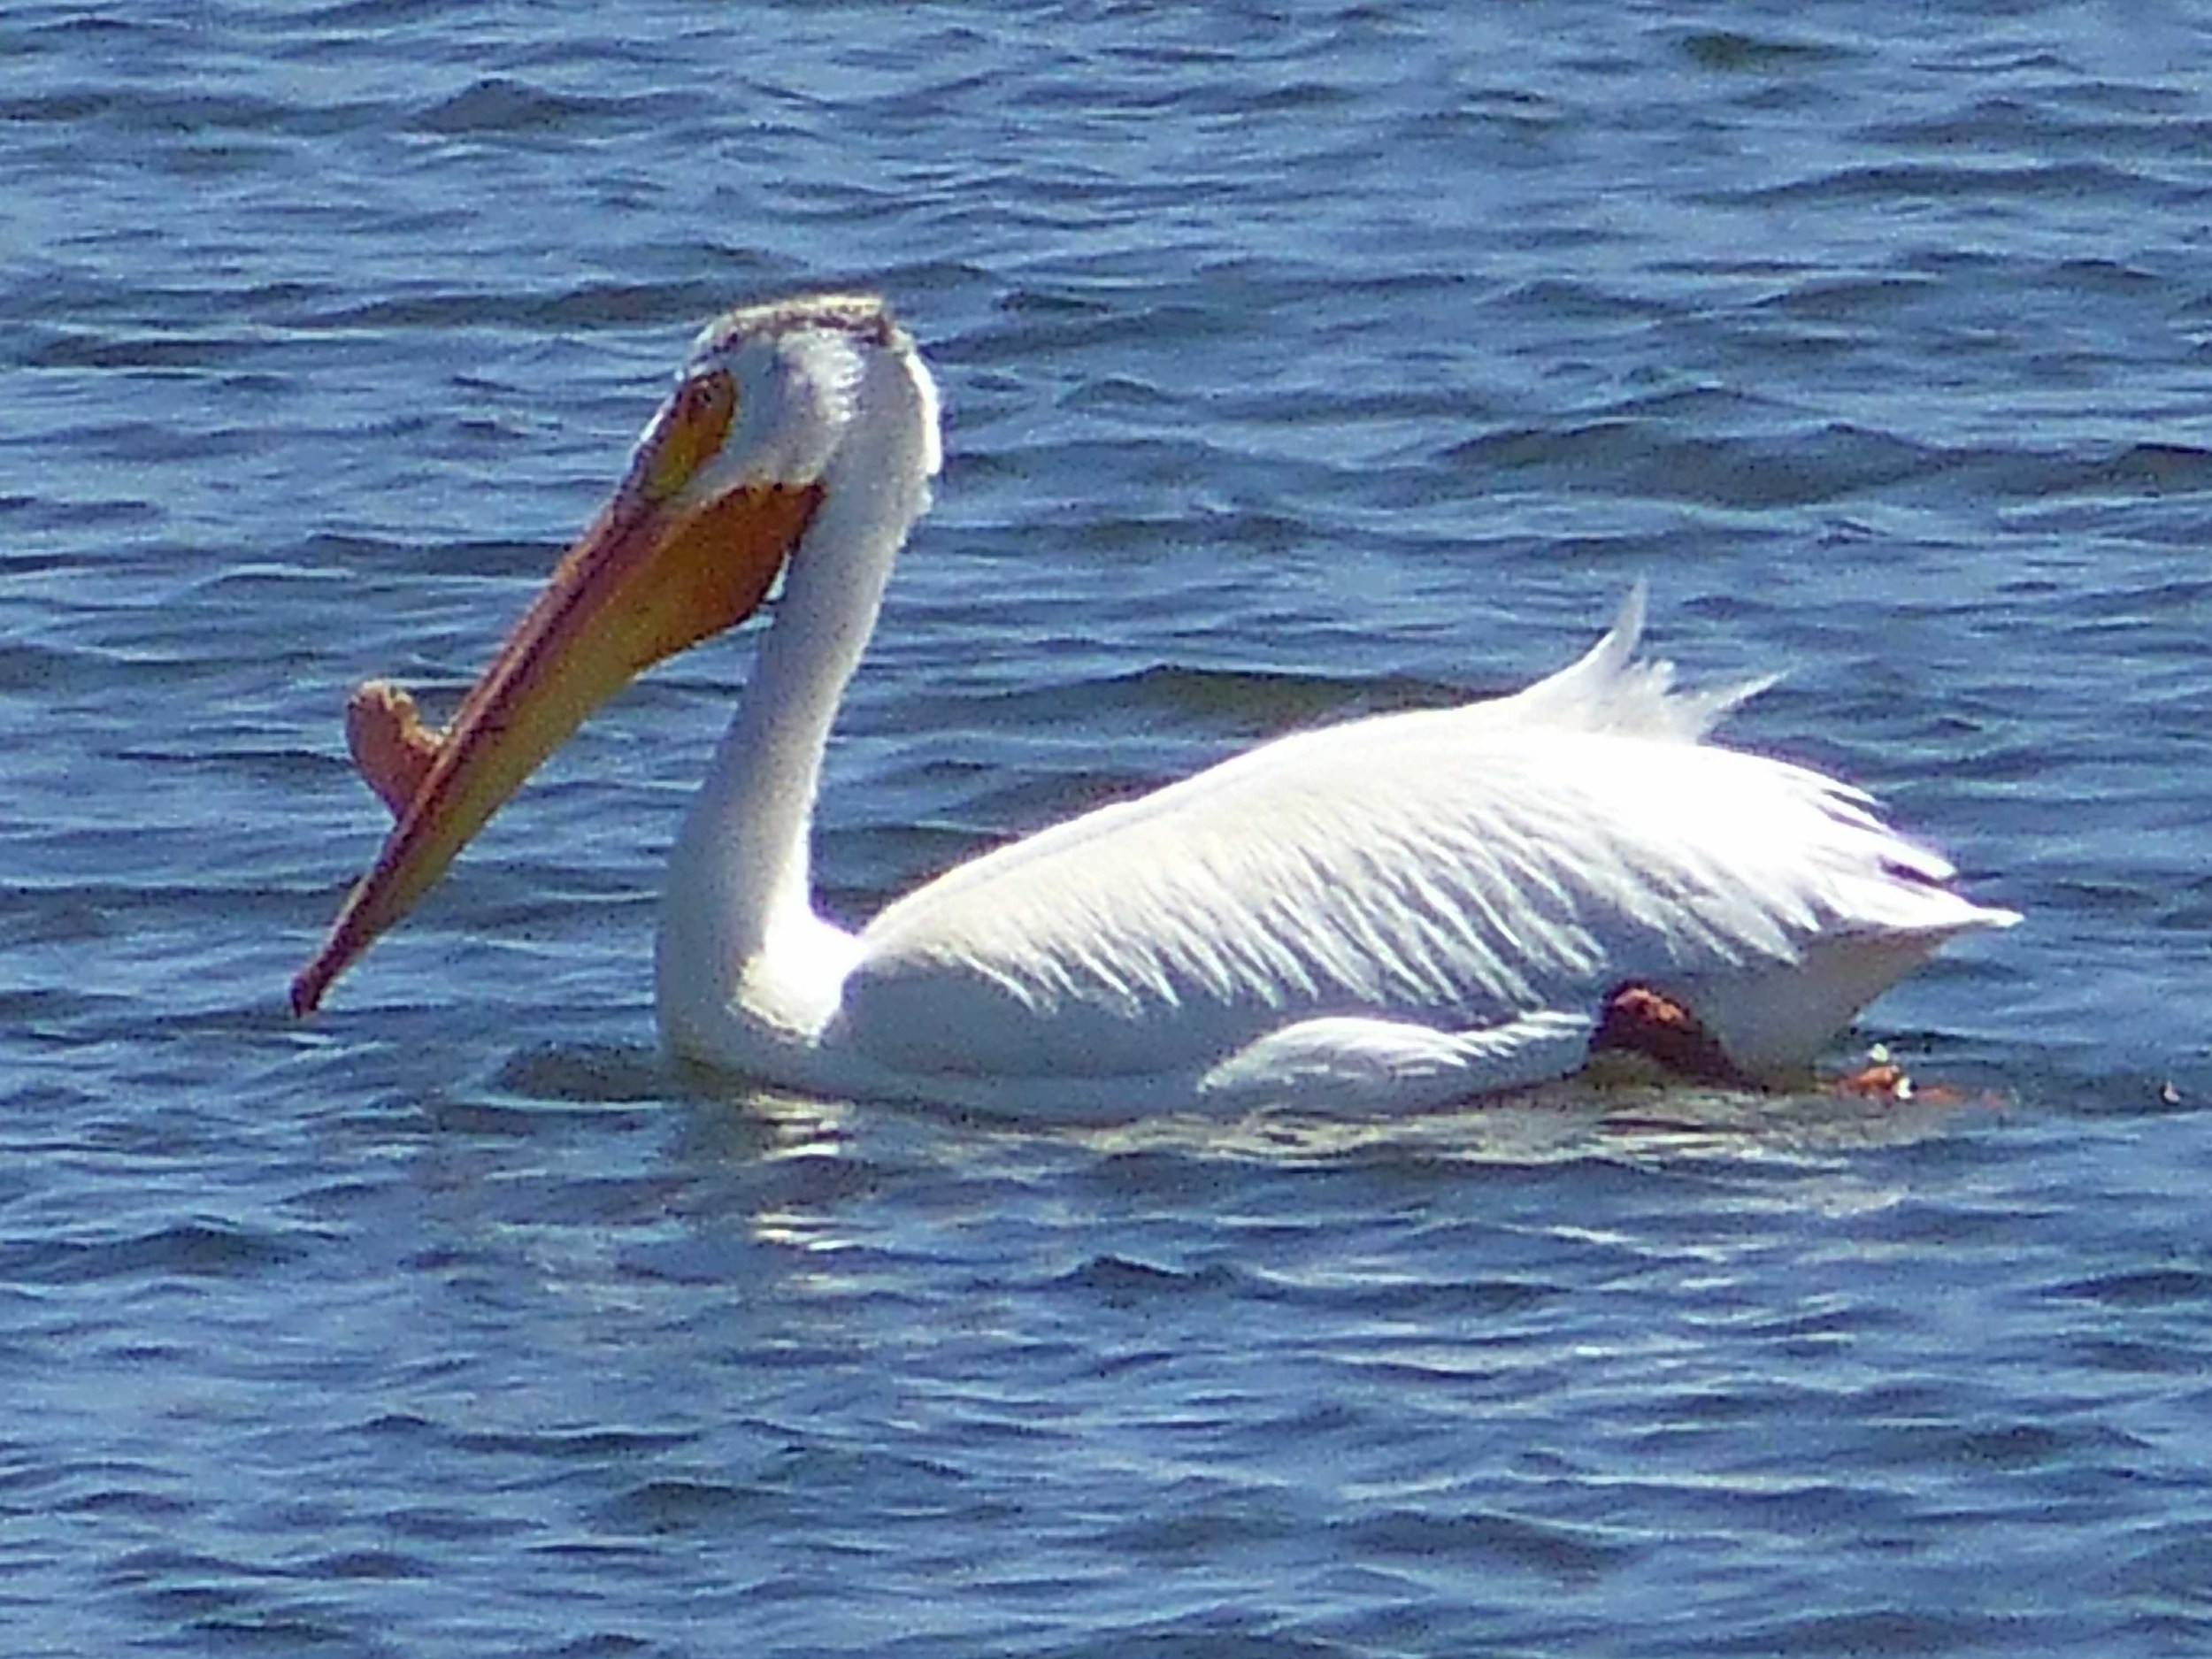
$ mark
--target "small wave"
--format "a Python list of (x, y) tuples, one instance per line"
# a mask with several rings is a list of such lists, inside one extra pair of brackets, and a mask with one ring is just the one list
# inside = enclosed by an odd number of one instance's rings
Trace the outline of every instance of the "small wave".
[(601, 1519), (621, 1528), (657, 1535), (725, 1530), (768, 1507), (782, 1508), (778, 1495), (718, 1480), (670, 1477), (642, 1482), (604, 1506)]
[(629, 97), (585, 96), (558, 94), (511, 78), (488, 77), (419, 112), (411, 124), (416, 130), (450, 136), (567, 130), (610, 123), (654, 125), (668, 114), (670, 101), (655, 95)]
[(1447, 461), (1483, 472), (1536, 472), (1550, 475), (1568, 488), (1602, 487), (1610, 492), (1750, 510), (1830, 503), (1927, 475), (1945, 464), (1941, 453), (1891, 434), (1843, 423), (1831, 423), (1806, 433), (1695, 438), (1667, 434), (1641, 420), (1613, 417), (1560, 428), (1518, 427), (1483, 435), (1447, 449)]
[(496, 1088), (537, 1101), (564, 1103), (629, 1103), (666, 1099), (672, 1079), (657, 1050), (649, 1048), (609, 1045), (558, 1045), (534, 1048), (512, 1056), (502, 1065), (494, 1080)]
[(1732, 30), (1697, 30), (1684, 35), (1678, 42), (1678, 50), (1692, 63), (1704, 69), (1732, 73), (1763, 73), (1823, 67), (1848, 58), (1849, 51), (1831, 42), (1750, 35)]
[(299, 1259), (309, 1248), (303, 1238), (205, 1221), (168, 1225), (119, 1238), (92, 1240), (21, 1240), (0, 1242), (0, 1271), (12, 1279), (50, 1284), (74, 1284), (144, 1276), (249, 1278)]
[(1234, 1287), (1240, 1277), (1226, 1266), (1217, 1265), (1181, 1271), (1115, 1255), (1105, 1255), (1094, 1258), (1056, 1281), (1060, 1287), (1095, 1294), (1110, 1305), (1125, 1307), (1139, 1302), (1195, 1294), (1209, 1294)]
[(380, 333), (389, 331), (445, 331), (457, 328), (492, 327), (557, 331), (597, 326), (683, 325), (719, 310), (728, 298), (727, 285), (697, 280), (664, 282), (584, 283), (555, 291), (449, 288), (420, 289), (302, 316), (298, 320), (310, 328)]
[(1564, 1526), (1485, 1509), (1449, 1515), (1400, 1508), (1341, 1525), (1333, 1529), (1344, 1542), (1361, 1554), (1439, 1562), (1458, 1559), (1510, 1564), (1568, 1579), (1586, 1579), (1633, 1561), (1639, 1550), (1586, 1528)]
[(2139, 196), (2147, 188), (2166, 188), (2151, 176), (2097, 161), (1964, 165), (1901, 161), (1846, 165), (1779, 184), (1715, 194), (1713, 202), (1743, 206), (1778, 207), (1913, 201), (2068, 200), (2123, 200)]
[(2212, 1296), (2212, 1272), (2199, 1269), (2175, 1268), (2128, 1271), (2079, 1279), (2056, 1288), (2052, 1294), (2065, 1299), (2093, 1302), (2107, 1307), (2127, 1309), (2164, 1308), (2182, 1304), (2201, 1304)]

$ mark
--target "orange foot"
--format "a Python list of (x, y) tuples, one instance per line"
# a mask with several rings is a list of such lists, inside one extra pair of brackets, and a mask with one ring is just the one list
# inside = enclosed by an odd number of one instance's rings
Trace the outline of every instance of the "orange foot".
[(357, 687), (349, 700), (347, 713), (347, 738), (357, 770), (396, 818), (403, 816), (438, 755), (443, 735), (423, 726), (412, 696), (404, 690), (385, 680), (370, 680)]
[(1830, 1093), (1870, 1099), (1889, 1099), (1940, 1104), (1960, 1102), (1964, 1097), (1958, 1090), (1939, 1085), (1923, 1088), (1916, 1085), (1903, 1067), (1892, 1061), (1886, 1048), (1877, 1045), (1870, 1054), (1868, 1064), (1856, 1071), (1830, 1081), (1826, 1086)]
[(1755, 1087), (1721, 1046), (1688, 1010), (1648, 986), (1631, 981), (1616, 988), (1604, 1002), (1599, 1025), (1590, 1042), (1590, 1054), (1624, 1053), (1643, 1056), (1685, 1080), (1732, 1087)]
[[(1755, 1089), (1760, 1086), (1742, 1071), (1689, 1010), (1647, 985), (1630, 981), (1616, 988), (1604, 1003), (1598, 1029), (1589, 1045), (1593, 1060), (1605, 1055), (1632, 1055), (1657, 1064), (1671, 1075), (1686, 1081), (1734, 1088)], [(1877, 1046), (1862, 1069), (1823, 1085), (1828, 1093), (1857, 1098), (1944, 1103), (1962, 1100), (1958, 1091), (1942, 1086), (1920, 1088), (1884, 1048)]]

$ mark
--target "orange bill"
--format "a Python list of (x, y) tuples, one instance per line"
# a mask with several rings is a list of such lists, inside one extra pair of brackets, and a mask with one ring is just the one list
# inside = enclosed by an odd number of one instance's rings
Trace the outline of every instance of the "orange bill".
[(295, 1013), (311, 1012), (340, 972), (417, 902), (495, 811), (593, 710), (651, 664), (736, 623), (757, 607), (820, 500), (820, 487), (741, 482), (711, 495), (693, 488), (703, 464), (718, 451), (734, 417), (733, 384), (716, 370), (687, 380), (654, 419), (625, 482), (567, 555), (442, 736), (422, 727), (405, 693), (375, 681), (357, 691), (349, 715), (349, 738), (363, 772), (396, 818), (374, 864), (351, 891), (321, 948), (292, 984)]

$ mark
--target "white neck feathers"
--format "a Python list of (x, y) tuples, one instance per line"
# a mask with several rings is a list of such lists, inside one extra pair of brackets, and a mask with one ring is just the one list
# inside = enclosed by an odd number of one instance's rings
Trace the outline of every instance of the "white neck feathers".
[[(811, 385), (810, 416), (833, 402), (841, 419), (813, 476), (783, 481), (819, 483), (821, 502), (785, 567), (783, 590), (747, 686), (672, 856), (664, 891), (657, 973), (664, 1030), (674, 1030), (743, 1000), (775, 1025), (811, 1027), (833, 1008), (850, 946), (813, 914), (808, 841), (824, 757), (838, 704), (869, 641), (895, 558), (912, 524), (925, 510), (939, 456), (935, 388), (906, 337), (895, 332), (887, 344), (863, 346), (849, 337), (785, 342), (778, 369), (786, 379), (839, 371), (848, 378), (835, 387)], [(780, 434), (769, 431), (750, 449), (753, 475), (774, 467)]]

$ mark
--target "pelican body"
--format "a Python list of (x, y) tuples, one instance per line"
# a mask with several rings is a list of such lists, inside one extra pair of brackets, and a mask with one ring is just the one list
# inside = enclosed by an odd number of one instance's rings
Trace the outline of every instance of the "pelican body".
[(810, 828), (835, 710), (868, 642), (895, 556), (926, 505), (940, 459), (937, 390), (911, 340), (876, 298), (822, 295), (735, 311), (705, 329), (616, 489), (442, 733), (423, 730), (403, 694), (375, 682), (355, 695), (355, 757), (396, 817), (385, 845), (292, 989), (303, 1015), (373, 938), (401, 918), (499, 805), (595, 707), (645, 666), (739, 621), (784, 579), (754, 670), (668, 863), (656, 958), (658, 1024), (674, 1054), (785, 1089), (1033, 1114), (1416, 1108), (1563, 1077), (1582, 1065), (1608, 997), (1624, 984), (1648, 987), (1690, 1011), (1746, 1076), (1797, 1075), (1861, 1007), (1956, 935), (2018, 919), (1960, 895), (1944, 858), (1887, 828), (1865, 795), (1816, 772), (1707, 742), (1714, 724), (1759, 685), (1683, 693), (1667, 664), (1638, 658), (1641, 589), (1586, 657), (1517, 695), (1446, 710), (1384, 715), (1283, 737), (1141, 799), (1102, 808), (981, 856), (892, 903), (856, 935), (823, 918), (811, 904)]

